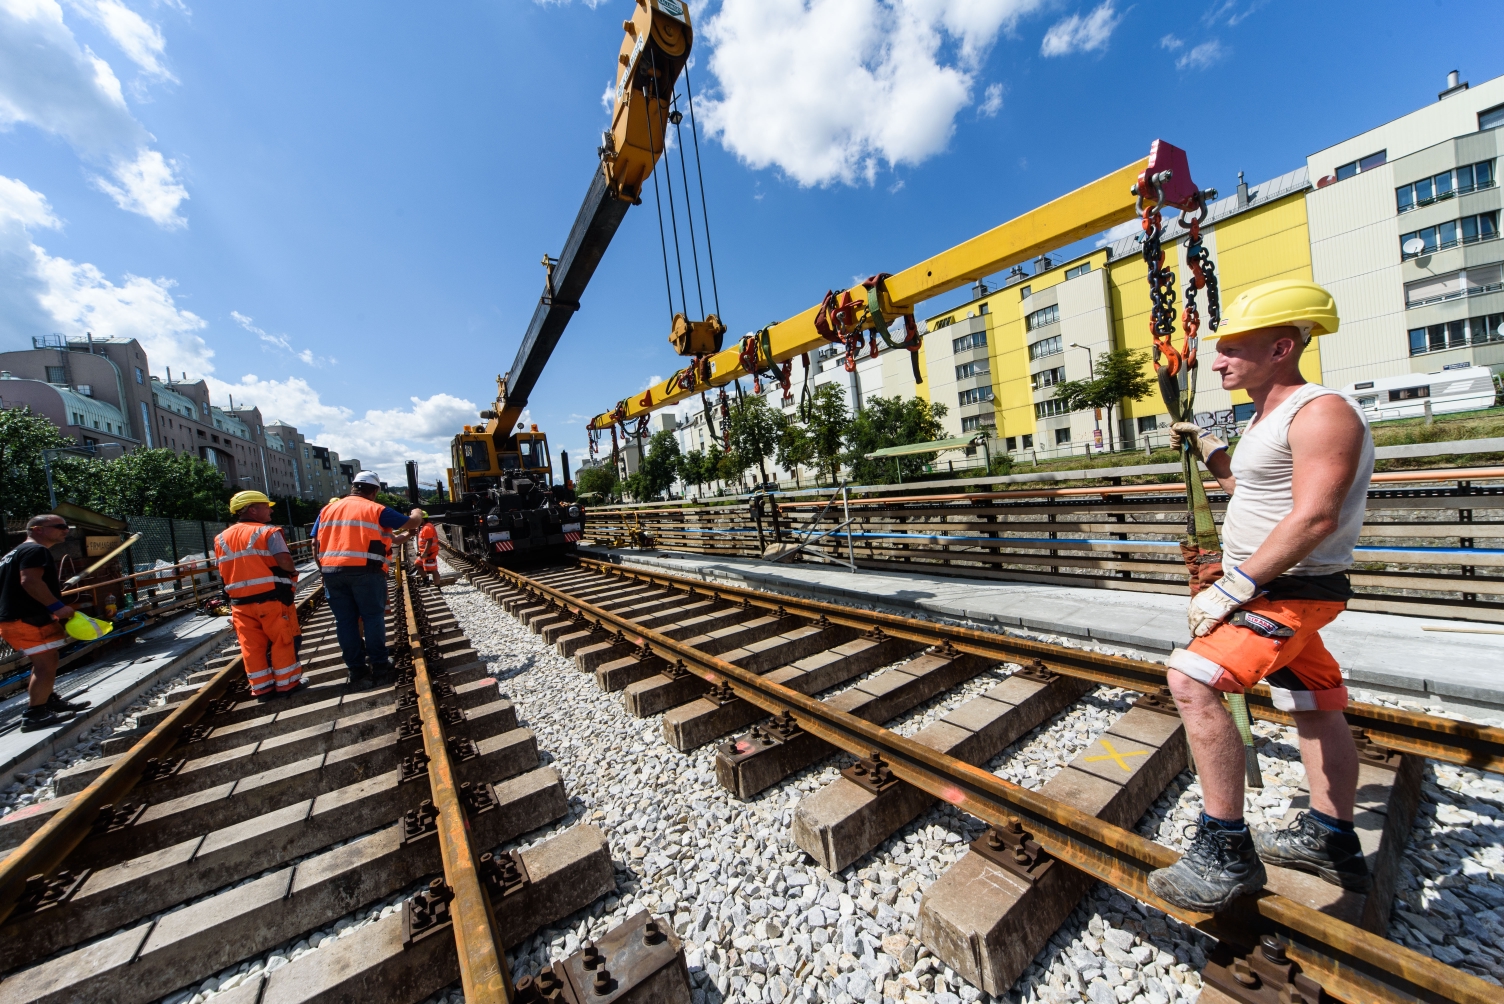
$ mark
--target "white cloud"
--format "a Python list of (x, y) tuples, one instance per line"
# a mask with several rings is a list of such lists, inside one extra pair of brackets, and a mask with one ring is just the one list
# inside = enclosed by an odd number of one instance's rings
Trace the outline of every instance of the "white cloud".
[(165, 53), (165, 39), (157, 26), (146, 21), (141, 15), (118, 0), (69, 0), (70, 6), (104, 31), (121, 51), (140, 68), (144, 76), (155, 81), (176, 82), (176, 77), (168, 70), (163, 61)]
[(1227, 51), (1217, 39), (1212, 40), (1199, 44), (1189, 50), (1176, 61), (1177, 69), (1206, 69), (1226, 56)]
[(1041, 47), (1041, 54), (1047, 57), (1062, 56), (1077, 52), (1100, 51), (1106, 48), (1113, 32), (1124, 17), (1115, 11), (1113, 0), (1106, 0), (1086, 15), (1074, 14), (1054, 24), (1045, 35)]
[(1142, 232), (1142, 222), (1136, 218), (1110, 228), (1099, 235), (1095, 243), (1095, 247), (1102, 247), (1116, 242), (1129, 235)]
[(254, 324), (252, 318), (232, 309), (231, 316), (244, 330), (257, 335), (260, 341), (267, 345), (280, 350), (298, 359), (307, 365), (318, 367), (336, 362), (334, 358), (317, 356), (309, 349), (297, 349), (286, 335), (269, 333)]
[[(0, 131), (26, 124), (64, 139), (84, 161), (107, 171), (111, 178), (95, 177), (96, 186), (111, 196), (122, 209), (143, 215), (168, 229), (184, 225), (177, 208), (188, 195), (177, 176), (177, 164), (151, 148), (153, 138), (128, 110), (120, 82), (109, 63), (81, 44), (63, 20), (63, 9), (55, 0), (0, 0)], [(132, 43), (144, 53), (151, 51), (148, 42), (139, 39)], [(97, 0), (101, 9), (116, 0)]]
[[(155, 373), (170, 368), (189, 379), (206, 379), (214, 399), (225, 402), (232, 393), (238, 405), (260, 406), (264, 419), (288, 421), (310, 438), (394, 480), (402, 478), (405, 460), (418, 459), (425, 481), (440, 476), (449, 463), (447, 441), (467, 422), (477, 421), (477, 406), (446, 393), (411, 400), (410, 408), (368, 410), (360, 416), (351, 409), (326, 403), (307, 381), (298, 377), (270, 381), (249, 373), (233, 383), (215, 375), (214, 352), (205, 338), (210, 326), (204, 319), (176, 304), (173, 279), (126, 275), (117, 283), (92, 264), (50, 255), (31, 239), (30, 230), (60, 228), (61, 222), (44, 196), (20, 181), (0, 175), (0, 342), (23, 345), (33, 334), (53, 332), (138, 339)], [(264, 332), (250, 316), (233, 311), (231, 317), (244, 329), (284, 346), (285, 338)]]
[(1202, 17), (1203, 22), (1211, 26), (1221, 20), (1233, 28), (1250, 16), (1266, 4), (1269, 0), (1249, 0), (1245, 3), (1241, 0), (1224, 0), (1209, 7)]
[(953, 133), (956, 114), (971, 103), (976, 72), (997, 36), (1042, 4), (1044, 0), (725, 0), (718, 11), (701, 21), (699, 36), (713, 46), (707, 62), (716, 84), (700, 102), (707, 130), (742, 161), (755, 168), (777, 167), (800, 185), (873, 183), (879, 168), (917, 164), (943, 150)]
[(165, 159), (159, 151), (142, 148), (133, 162), (119, 157), (112, 164), (112, 172), (118, 184), (97, 176), (92, 179), (97, 188), (110, 195), (120, 208), (146, 216), (167, 230), (186, 226), (187, 220), (177, 212), (180, 204), (188, 198), (187, 192), (176, 176), (177, 163)]
[(1004, 86), (1000, 83), (994, 83), (988, 85), (984, 93), (984, 100), (978, 108), (978, 114), (982, 117), (993, 117), (1001, 110), (1003, 103)]
[(268, 381), (249, 373), (234, 383), (211, 378), (211, 393), (217, 396), (234, 395), (239, 406), (258, 407), (267, 421), (283, 421), (298, 428), (305, 437), (338, 452), (342, 459), (359, 459), (363, 468), (377, 471), (389, 481), (403, 479), (406, 460), (417, 460), (424, 482), (440, 477), (450, 464), (448, 442), (467, 423), (477, 422), (477, 406), (472, 402), (443, 393), (426, 398), (411, 397), (409, 409), (372, 409), (359, 416), (353, 409), (324, 403), (318, 391), (300, 377)]
[(1185, 43), (1172, 33), (1162, 36), (1160, 43), (1161, 48), (1171, 51), (1179, 50)]

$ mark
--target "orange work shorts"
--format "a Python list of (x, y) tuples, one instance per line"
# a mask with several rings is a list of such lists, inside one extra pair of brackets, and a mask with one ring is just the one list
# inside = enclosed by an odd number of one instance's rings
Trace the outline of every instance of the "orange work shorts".
[(1192, 640), (1187, 648), (1174, 649), (1167, 666), (1222, 691), (1238, 693), (1262, 681), (1270, 686), (1274, 706), (1283, 711), (1343, 710), (1349, 697), (1337, 662), (1326, 649), (1317, 632), (1345, 609), (1344, 602), (1296, 599), (1271, 600), (1261, 596), (1242, 606), (1205, 636)]
[(26, 655), (32, 655), (45, 651), (58, 649), (68, 644), (69, 640), (61, 624), (55, 621), (42, 625), (33, 625), (20, 621), (0, 622), (0, 637), (14, 649)]

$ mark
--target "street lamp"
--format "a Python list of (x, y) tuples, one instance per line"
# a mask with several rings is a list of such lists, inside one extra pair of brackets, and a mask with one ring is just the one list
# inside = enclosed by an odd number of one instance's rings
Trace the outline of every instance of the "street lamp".
[(49, 498), (49, 508), (56, 509), (56, 503), (54, 487), (50, 467), (51, 460), (56, 456), (67, 454), (76, 454), (91, 458), (98, 452), (107, 447), (113, 447), (125, 452), (124, 446), (117, 443), (104, 443), (86, 447), (80, 446), (63, 448), (47, 449), (41, 451), (44, 464), (44, 470)]
[[(1068, 347), (1078, 348), (1088, 352), (1088, 368), (1089, 380), (1094, 381), (1094, 371), (1092, 351), (1089, 347), (1073, 342)], [(1100, 450), (1102, 443), (1100, 424), (1100, 408), (1094, 408), (1094, 416), (1096, 435), (1096, 444)]]

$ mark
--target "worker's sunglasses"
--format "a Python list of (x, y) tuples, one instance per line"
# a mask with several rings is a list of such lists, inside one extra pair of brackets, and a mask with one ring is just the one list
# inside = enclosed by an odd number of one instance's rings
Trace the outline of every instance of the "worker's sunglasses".
[(67, 531), (73, 527), (65, 523), (49, 523), (45, 524), (39, 524), (37, 528)]

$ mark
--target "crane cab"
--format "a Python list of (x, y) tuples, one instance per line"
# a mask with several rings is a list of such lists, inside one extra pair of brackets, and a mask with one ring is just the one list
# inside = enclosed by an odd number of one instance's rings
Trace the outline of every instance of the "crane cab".
[(554, 487), (552, 464), (546, 435), (533, 424), (529, 431), (520, 431), (508, 437), (483, 432), (480, 427), (469, 427), (452, 441), (452, 467), (457, 484), (450, 485), (455, 497), (499, 487), (505, 478), (526, 478), (536, 484)]

